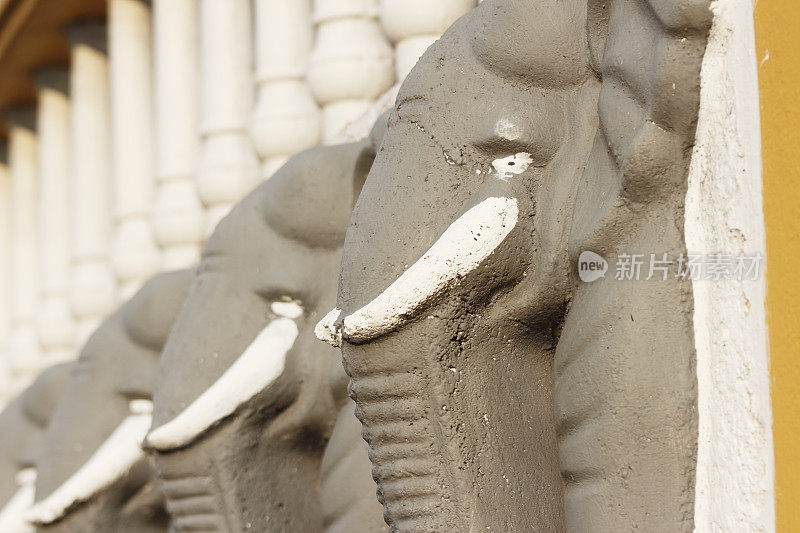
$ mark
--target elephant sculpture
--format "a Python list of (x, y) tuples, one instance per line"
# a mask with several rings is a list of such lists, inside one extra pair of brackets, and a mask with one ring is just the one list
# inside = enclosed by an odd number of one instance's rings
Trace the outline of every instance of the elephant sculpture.
[(152, 394), (158, 360), (164, 343), (188, 290), (191, 276), (188, 270), (159, 274), (147, 282), (133, 297), (102, 323), (87, 342), (73, 366), (69, 380), (48, 428), (43, 451), (37, 462), (36, 502), (28, 515), (41, 532), (69, 532), (106, 531), (140, 533), (168, 531), (169, 521), (162, 496), (157, 489), (151, 463), (140, 446), (152, 418)]
[(346, 379), (338, 353), (315, 340), (312, 327), (335, 301), (342, 244), (353, 204), (374, 158), (374, 145), (382, 130), (380, 119), (368, 141), (313, 149), (294, 156), (275, 175), (255, 189), (220, 222), (205, 247), (197, 275), (163, 352), (155, 395), (153, 425), (144, 445), (155, 454), (159, 479), (177, 532), (202, 531), (310, 531), (385, 531), (360, 427), (346, 393)]
[(355, 207), (345, 241), (337, 306), (317, 325), (318, 338), (341, 347), (351, 396), (356, 402), (386, 519), (394, 531), (692, 531), (697, 432), (691, 284), (680, 276), (651, 281), (617, 280), (611, 274), (590, 284), (578, 281), (576, 263), (582, 251), (592, 251), (612, 263), (626, 253), (684, 253), (683, 204), (699, 103), (699, 73), (711, 20), (708, 0), (486, 0), (452, 26), (422, 57), (402, 86), (384, 140)]
[(70, 365), (66, 362), (51, 367), (42, 372), (32, 384), (0, 413), (0, 486), (0, 530), (4, 533), (29, 533), (35, 530), (26, 518), (26, 513), (35, 500), (36, 460), (43, 443), (47, 426), (68, 378)]

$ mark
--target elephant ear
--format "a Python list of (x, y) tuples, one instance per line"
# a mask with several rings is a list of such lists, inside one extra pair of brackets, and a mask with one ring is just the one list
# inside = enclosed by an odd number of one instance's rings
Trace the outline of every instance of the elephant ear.
[(571, 242), (572, 255), (584, 248), (610, 246), (626, 236), (618, 231), (621, 225), (636, 224), (641, 211), (685, 193), (686, 179), (698, 112), (700, 92), (700, 70), (713, 15), (709, 8), (711, 0), (588, 0), (587, 31), (593, 66), (598, 70), (602, 83), (598, 106), (600, 125), (593, 152), (576, 199)]
[(555, 356), (555, 413), (559, 443), (559, 463), (565, 483), (565, 515), (567, 530), (599, 530), (688, 531), (693, 529), (697, 436), (697, 403), (691, 284), (670, 272), (666, 280), (648, 281), (646, 262), (639, 281), (614, 280), (622, 253), (676, 257), (685, 252), (684, 209), (688, 172), (699, 108), (701, 67), (712, 17), (709, 0), (589, 0), (587, 33), (594, 69), (602, 82), (598, 105), (599, 127), (592, 152), (577, 191), (570, 238), (570, 255), (576, 265), (580, 252), (590, 250), (603, 256), (610, 265), (604, 279), (577, 285)]

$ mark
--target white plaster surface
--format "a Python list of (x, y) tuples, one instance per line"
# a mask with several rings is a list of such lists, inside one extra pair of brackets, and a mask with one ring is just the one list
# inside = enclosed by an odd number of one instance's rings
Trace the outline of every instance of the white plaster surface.
[(45, 365), (75, 358), (75, 321), (68, 297), (71, 266), (71, 214), (70, 135), (70, 103), (67, 94), (46, 83), (51, 80), (58, 81), (67, 79), (68, 72), (65, 68), (55, 67), (40, 72), (37, 108), (37, 131), (39, 142), (39, 169), (38, 214), (40, 249), (39, 259), (40, 287), (40, 299), (37, 314), (37, 330), (43, 353)]
[(106, 39), (106, 28), (104, 24), (80, 24), (69, 31), (73, 39), (70, 62), (71, 139), (72, 205), (72, 271), (69, 290), (71, 305), (77, 321), (76, 347), (82, 345), (118, 303), (117, 283), (109, 258), (112, 226), (111, 149), (109, 71), (106, 54), (99, 50)]
[(159, 451), (166, 451), (187, 445), (222, 419), (234, 413), (237, 408), (263, 390), (282, 374), (287, 354), (292, 347), (299, 333), (296, 323), (291, 318), (279, 318), (270, 322), (220, 378), (184, 410), (172, 420), (152, 430), (147, 437), (147, 445)]
[(313, 17), (316, 24), (315, 43), (309, 59), (306, 78), (315, 100), (322, 108), (322, 142), (329, 145), (339, 132), (369, 109), (373, 101), (390, 88), (395, 82), (393, 49), (386, 38), (378, 21), (378, 0), (315, 0)]
[(39, 524), (49, 524), (63, 517), (72, 506), (90, 499), (125, 475), (144, 454), (141, 444), (152, 421), (152, 403), (146, 400), (134, 400), (130, 406), (131, 412), (80, 469), (48, 496), (34, 505), (27, 516), (28, 521)]
[(108, 0), (109, 67), (111, 99), (111, 128), (114, 229), (110, 251), (113, 266), (119, 283), (121, 301), (130, 298), (139, 289), (143, 282), (157, 272), (161, 264), (160, 253), (149, 216), (155, 190), (154, 164), (153, 87), (151, 17), (150, 2), (139, 0)]
[[(764, 275), (757, 281), (693, 281), (695, 346), (697, 354), (699, 438), (695, 507), (695, 530), (699, 532), (720, 531), (774, 532), (774, 466), (772, 444)], [(762, 206), (758, 90), (751, 0), (719, 0), (713, 3), (715, 18), (702, 68), (700, 113), (695, 147), (690, 168), (685, 227), (689, 253), (765, 254)]]
[(195, 0), (153, 0), (153, 42), (155, 145), (155, 168), (158, 186), (151, 214), (153, 229), (162, 253), (162, 271), (190, 267), (198, 261), (204, 232), (203, 210), (194, 178), (194, 173), (199, 151), (199, 120), (200, 102), (198, 29), (199, 23), (199, 3)]
[[(496, 249), (516, 225), (518, 217), (518, 206), (515, 198), (489, 197), (468, 210), (450, 225), (422, 257), (401, 274), (399, 278), (373, 300), (358, 310), (344, 318), (341, 335), (346, 340), (362, 342), (381, 336), (408, 322), (421, 307), (443, 292), (460, 278), (472, 271)], [(335, 345), (339, 337), (334, 323), (340, 314), (333, 311), (322, 320), (315, 329), (320, 339)]]

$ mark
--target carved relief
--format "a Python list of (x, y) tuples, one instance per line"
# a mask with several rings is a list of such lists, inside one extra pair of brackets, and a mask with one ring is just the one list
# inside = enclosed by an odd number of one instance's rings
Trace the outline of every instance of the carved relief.
[(48, 428), (43, 452), (38, 459), (37, 500), (29, 515), (40, 531), (76, 532), (97, 531), (164, 532), (168, 525), (163, 500), (156, 488), (151, 466), (140, 446), (151, 421), (153, 383), (160, 352), (185, 296), (190, 278), (188, 271), (156, 275), (136, 295), (103, 323), (87, 342), (72, 369), (70, 378)]
[(338, 305), (317, 325), (317, 336), (342, 348), (351, 397), (356, 401), (387, 521), (396, 531), (541, 530), (691, 530), (696, 422), (690, 286), (684, 281), (579, 284), (573, 265), (583, 249), (608, 257), (625, 252), (684, 252), (682, 203), (698, 105), (699, 73), (710, 16), (707, 1), (644, 1), (581, 2), (577, 1), (487, 0), (455, 24), (425, 54), (402, 86), (384, 141), (354, 211), (345, 242)]
[[(240, 202), (218, 226), (207, 244), (193, 286), (163, 353), (156, 392), (154, 422), (145, 445), (155, 453), (159, 476), (176, 531), (371, 531), (381, 527), (381, 516), (358, 427), (337, 425), (337, 418), (352, 417), (352, 405), (347, 400), (340, 361), (335, 351), (316, 341), (312, 327), (335, 301), (341, 249), (351, 209), (375, 154), (369, 142), (312, 149), (294, 157), (272, 177)], [(329, 453), (322, 459), (326, 444), (336, 423)]]

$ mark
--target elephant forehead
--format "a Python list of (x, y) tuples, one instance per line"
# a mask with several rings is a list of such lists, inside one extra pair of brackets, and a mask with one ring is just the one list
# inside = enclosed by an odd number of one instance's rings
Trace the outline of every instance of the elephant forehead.
[(179, 414), (224, 375), (272, 320), (283, 315), (300, 321), (324, 301), (326, 306), (332, 303), (339, 267), (340, 251), (312, 247), (277, 232), (246, 204), (240, 204), (232, 214), (220, 224), (207, 248), (195, 279), (163, 350), (157, 378), (154, 419), (156, 424), (163, 424)]
[(72, 366), (69, 362), (52, 366), (39, 375), (32, 385), (22, 394), (21, 398), (27, 418), (44, 430), (52, 416), (69, 378)]
[(147, 282), (133, 298), (124, 306), (123, 315), (125, 330), (134, 341), (156, 352), (160, 353), (186, 296), (193, 275), (191, 271), (183, 270), (163, 274), (156, 276)]
[(439, 144), (413, 123), (401, 121), (390, 128), (384, 143), (385, 148), (377, 157), (354, 210), (346, 240), (342, 262), (341, 303), (347, 309), (362, 305), (374, 297), (421, 257), (463, 209), (463, 205), (481, 182), (473, 168), (453, 164)]
[(243, 278), (237, 279), (232, 271), (202, 272), (190, 293), (178, 317), (163, 351), (159, 366), (154, 396), (154, 423), (159, 424), (168, 421), (188, 406), (208, 388), (231, 366), (269, 321), (267, 302), (254, 291), (256, 281), (242, 273)]
[(372, 151), (363, 142), (312, 149), (295, 156), (271, 178), (254, 192), (264, 219), (272, 229), (290, 240), (301, 242), (310, 247), (339, 248), (342, 244), (356, 193), (354, 186), (362, 181), (372, 159)]
[(498, 74), (541, 87), (555, 87), (580, 83), (586, 78), (589, 72), (589, 53), (586, 35), (582, 29), (586, 27), (586, 2), (578, 0), (486, 0), (472, 13), (467, 27), (473, 51), (481, 61)]

